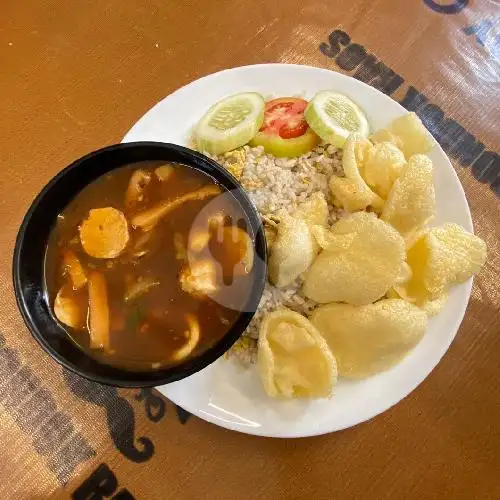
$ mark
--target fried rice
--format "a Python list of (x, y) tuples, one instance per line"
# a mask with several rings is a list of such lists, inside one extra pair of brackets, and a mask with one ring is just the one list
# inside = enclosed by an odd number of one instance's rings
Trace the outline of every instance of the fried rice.
[[(333, 204), (328, 180), (334, 175), (342, 175), (342, 152), (330, 145), (320, 145), (308, 153), (296, 158), (278, 158), (265, 153), (262, 147), (251, 147), (247, 146), (215, 158), (238, 179), (263, 218), (269, 220), (278, 215), (281, 210), (291, 213), (302, 203), (308, 200), (315, 193), (319, 191), (323, 193), (328, 203), (331, 223), (338, 219), (340, 212)], [(301, 294), (302, 276), (286, 288), (276, 287), (267, 282), (258, 309), (250, 324), (238, 342), (234, 345), (228, 355), (236, 357), (245, 364), (256, 362), (258, 336), (261, 321), (267, 312), (286, 307), (307, 316), (318, 305)]]

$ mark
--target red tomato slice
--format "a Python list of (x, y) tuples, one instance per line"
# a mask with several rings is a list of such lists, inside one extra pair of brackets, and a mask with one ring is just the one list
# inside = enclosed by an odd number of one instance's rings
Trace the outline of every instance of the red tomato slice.
[(289, 97), (284, 97), (268, 101), (265, 106), (264, 121), (260, 131), (266, 134), (273, 135), (277, 135), (284, 139), (295, 138), (304, 135), (308, 129), (308, 125), (304, 118), (304, 111), (308, 104), (304, 99)]

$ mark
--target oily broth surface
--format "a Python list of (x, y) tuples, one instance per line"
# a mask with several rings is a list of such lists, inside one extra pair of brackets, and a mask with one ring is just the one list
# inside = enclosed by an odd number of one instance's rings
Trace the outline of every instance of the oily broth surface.
[[(103, 274), (107, 283), (110, 318), (110, 349), (106, 351), (90, 348), (88, 328), (80, 329), (65, 328), (72, 340), (93, 357), (103, 362), (128, 369), (143, 370), (174, 364), (171, 359), (172, 353), (185, 344), (187, 331), (186, 314), (194, 315), (199, 321), (201, 336), (200, 341), (191, 356), (198, 354), (216, 343), (234, 324), (246, 302), (252, 285), (252, 273), (241, 275), (230, 275), (232, 264), (220, 243), (211, 244), (195, 256), (200, 259), (209, 259), (216, 262), (218, 291), (210, 298), (198, 298), (183, 291), (179, 284), (179, 277), (183, 264), (176, 256), (174, 234), (180, 235), (187, 246), (190, 236), (200, 225), (206, 227), (206, 218), (223, 212), (226, 222), (247, 230), (244, 212), (230, 194), (197, 201), (188, 201), (161, 220), (154, 228), (149, 252), (141, 258), (132, 258), (130, 249), (142, 232), (129, 226), (130, 240), (124, 252), (115, 259), (98, 259), (87, 256), (80, 242), (78, 229), (90, 209), (112, 207), (122, 211), (130, 222), (131, 215), (161, 202), (172, 199), (214, 183), (208, 175), (191, 168), (177, 165), (173, 177), (164, 183), (156, 179), (147, 187), (147, 198), (136, 208), (127, 211), (124, 204), (125, 193), (132, 173), (139, 168), (151, 171), (164, 162), (141, 162), (115, 170), (102, 176), (83, 189), (68, 205), (60, 215), (50, 235), (45, 260), (45, 271), (47, 294), (52, 310), (57, 291), (68, 282), (68, 277), (62, 272), (61, 251), (71, 249), (87, 271), (93, 269)], [(128, 281), (139, 278), (160, 281), (159, 285), (129, 303), (124, 302)], [(85, 308), (88, 303), (88, 290), (84, 288), (73, 293), (80, 307)]]

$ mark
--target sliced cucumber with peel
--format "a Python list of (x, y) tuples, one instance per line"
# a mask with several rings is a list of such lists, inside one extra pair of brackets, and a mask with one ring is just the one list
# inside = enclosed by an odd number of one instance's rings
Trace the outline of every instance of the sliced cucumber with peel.
[(248, 143), (258, 132), (263, 122), (265, 104), (264, 99), (259, 93), (247, 92), (233, 95), (220, 101), (210, 108), (197, 124), (194, 133), (194, 138), (199, 151), (217, 155), (235, 149)]
[(369, 133), (369, 125), (365, 115), (358, 105), (346, 96), (332, 91), (320, 91), (314, 97), (308, 105), (304, 113), (305, 118), (308, 124), (314, 131), (318, 135), (325, 141), (340, 149), (350, 134), (355, 132), (367, 137)]

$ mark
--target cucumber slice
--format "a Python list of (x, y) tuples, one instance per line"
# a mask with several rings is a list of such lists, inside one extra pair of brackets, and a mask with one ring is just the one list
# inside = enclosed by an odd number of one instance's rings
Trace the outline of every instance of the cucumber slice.
[(363, 111), (351, 100), (347, 96), (330, 91), (319, 91), (310, 102), (304, 113), (305, 118), (309, 126), (325, 141), (339, 148), (343, 147), (344, 143), (350, 134), (356, 132), (367, 138), (369, 132), (369, 125)]
[(216, 155), (235, 149), (248, 143), (256, 134), (263, 123), (265, 102), (261, 94), (250, 92), (233, 95), (220, 101), (210, 108), (196, 126), (194, 136), (198, 150)]

